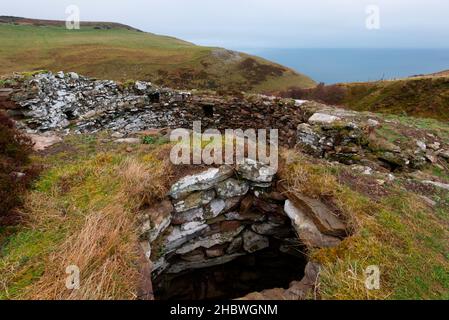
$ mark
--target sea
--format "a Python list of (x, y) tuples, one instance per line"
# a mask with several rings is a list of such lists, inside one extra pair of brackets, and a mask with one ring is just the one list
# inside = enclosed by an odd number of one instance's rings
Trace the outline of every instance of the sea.
[(418, 75), (433, 73), (449, 69), (449, 49), (325, 49), (251, 49), (239, 48), (240, 51), (259, 56), (289, 67), (301, 73), (309, 76), (316, 81), (331, 84), (345, 82), (361, 82), (403, 78)]

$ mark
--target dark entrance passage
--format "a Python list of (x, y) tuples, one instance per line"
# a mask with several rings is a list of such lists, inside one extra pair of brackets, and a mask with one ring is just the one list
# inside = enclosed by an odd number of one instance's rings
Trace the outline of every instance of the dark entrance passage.
[(223, 265), (201, 269), (192, 270), (177, 274), (163, 274), (153, 280), (153, 287), (155, 291), (155, 298), (158, 300), (202, 300), (225, 299), (233, 299), (242, 297), (250, 293), (275, 288), (282, 288), (287, 289), (292, 281), (300, 281), (304, 275), (304, 269), (307, 262), (305, 257), (301, 254), (293, 255), (284, 253), (274, 246), (269, 248), (249, 255), (240, 257), (235, 260)]

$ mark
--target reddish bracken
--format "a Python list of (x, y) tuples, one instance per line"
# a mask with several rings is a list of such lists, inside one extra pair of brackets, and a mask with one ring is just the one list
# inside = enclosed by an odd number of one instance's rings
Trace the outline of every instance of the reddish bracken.
[(32, 180), (37, 174), (38, 170), (30, 165), (29, 157), (32, 151), (32, 143), (30, 139), (16, 130), (14, 122), (10, 119), (4, 113), (0, 113), (0, 205), (0, 225), (17, 223), (19, 219), (15, 209), (22, 204), (22, 196), (25, 190), (29, 187)]

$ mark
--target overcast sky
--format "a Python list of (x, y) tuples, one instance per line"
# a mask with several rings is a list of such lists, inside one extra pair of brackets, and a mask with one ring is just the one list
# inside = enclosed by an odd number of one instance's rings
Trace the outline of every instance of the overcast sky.
[[(34, 18), (66, 20), (65, 8), (72, 4), (79, 6), (82, 20), (107, 21), (121, 22), (149, 32), (175, 36), (198, 44), (219, 46), (231, 48), (297, 48), (308, 47), (321, 48), (350, 47), (401, 47), (424, 48), (449, 47), (449, 0), (443, 0), (208, 0), (15, 0), (9, 1), (1, 0), (0, 15), (10, 15)], [(368, 17), (366, 10), (367, 5), (377, 5), (380, 11), (380, 29), (368, 29), (365, 24)]]

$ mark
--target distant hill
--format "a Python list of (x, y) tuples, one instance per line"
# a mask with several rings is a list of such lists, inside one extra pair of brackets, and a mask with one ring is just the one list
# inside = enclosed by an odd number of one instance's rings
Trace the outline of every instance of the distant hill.
[(431, 118), (444, 121), (449, 121), (449, 71), (444, 71), (438, 73), (426, 75), (419, 75), (403, 79), (366, 82), (343, 83), (331, 85), (320, 84), (313, 88), (290, 88), (288, 91), (278, 92), (280, 96), (298, 99), (313, 100), (339, 106), (358, 111), (367, 111), (390, 114), (401, 115), (425, 118)]
[(1, 16), (0, 21), (0, 75), (43, 69), (53, 71), (74, 71), (93, 77), (122, 81), (139, 79), (146, 80), (176, 88), (223, 90), (261, 92), (272, 92), (284, 90), (291, 87), (311, 87), (316, 84), (313, 80), (288, 68), (257, 57), (220, 48), (198, 46), (188, 42), (171, 37), (152, 34), (119, 23), (101, 22), (82, 22), (80, 30), (66, 30), (64, 21), (40, 20)]
[(358, 111), (369, 111), (421, 117), (432, 118), (445, 121), (449, 121), (449, 77), (441, 75), (424, 76), (398, 80), (360, 83), (350, 83), (341, 85), (345, 90), (344, 98), (341, 104)]

